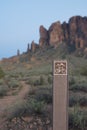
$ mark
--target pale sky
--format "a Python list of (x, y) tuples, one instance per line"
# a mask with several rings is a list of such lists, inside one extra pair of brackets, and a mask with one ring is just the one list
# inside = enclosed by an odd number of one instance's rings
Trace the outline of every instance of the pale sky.
[(46, 28), (48, 29), (49, 27), (53, 22), (60, 21), (61, 23), (65, 21), (68, 22), (69, 18), (73, 16), (80, 15), (84, 17), (85, 16), (87, 16), (87, 0), (0, 0), (0, 59), (4, 57), (9, 57), (15, 55), (16, 55), (17, 49), (19, 49), (21, 53), (26, 51), (27, 47), (27, 44), (32, 42), (33, 40), (38, 43), (39, 39), (39, 29), (40, 25), (42, 25)]

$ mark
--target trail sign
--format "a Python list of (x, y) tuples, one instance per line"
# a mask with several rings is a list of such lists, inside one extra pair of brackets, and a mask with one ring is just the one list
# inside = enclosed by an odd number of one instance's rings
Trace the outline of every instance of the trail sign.
[(53, 64), (53, 130), (68, 130), (68, 85), (67, 70), (67, 61), (54, 61)]

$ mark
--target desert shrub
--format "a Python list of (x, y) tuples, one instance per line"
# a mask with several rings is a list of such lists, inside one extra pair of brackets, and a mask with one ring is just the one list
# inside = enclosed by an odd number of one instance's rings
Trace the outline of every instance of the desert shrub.
[(79, 105), (82, 106), (87, 106), (87, 97), (85, 96), (79, 99)]
[(87, 92), (87, 83), (83, 82), (79, 83), (76, 83), (72, 85), (71, 85), (69, 89), (73, 91), (80, 91)]
[(48, 83), (51, 84), (52, 84), (53, 81), (52, 76), (48, 76)]
[(83, 57), (84, 56), (83, 49), (80, 48), (76, 50), (74, 54), (75, 54), (76, 57)]
[(45, 88), (38, 90), (37, 92), (36, 90), (35, 99), (37, 99), (39, 101), (43, 101), (48, 104), (48, 103), (52, 103), (52, 89), (50, 88), (51, 89)]
[(29, 78), (26, 80), (26, 84), (30, 84), (31, 86), (34, 85), (34, 79), (33, 78)]
[(69, 86), (73, 85), (74, 83), (75, 85), (75, 80), (72, 76), (69, 80)]
[(38, 79), (28, 79), (30, 80), (26, 81), (26, 83), (32, 85), (32, 86), (36, 86), (40, 85), (40, 80)]
[(36, 86), (45, 84), (45, 80), (43, 76), (38, 77), (40, 78), (31, 78), (25, 82), (28, 84), (31, 84), (32, 86)]
[(1, 97), (6, 95), (8, 90), (8, 86), (6, 85), (0, 85), (0, 97)]
[(0, 79), (4, 77), (5, 75), (5, 74), (1, 67), (0, 68)]
[(42, 86), (36, 87), (32, 86), (29, 92), (29, 99), (31, 97), (37, 100), (38, 101), (43, 101), (48, 104), (48, 103), (52, 103), (52, 87), (48, 86)]
[(31, 97), (36, 94), (36, 89), (38, 88), (36, 88), (32, 86), (32, 87), (29, 91), (29, 97)]
[(0, 79), (0, 85), (3, 85), (4, 81), (3, 79)]
[(24, 100), (18, 101), (12, 105), (8, 108), (7, 109), (5, 114), (3, 115), (7, 117), (6, 118), (9, 120), (12, 120), (14, 118), (20, 118), (24, 116), (34, 115), (37, 114), (38, 115), (39, 114), (43, 114), (45, 110), (45, 106), (46, 106), (44, 102), (42, 101), (40, 102), (35, 99), (31, 98), (30, 99), (29, 101), (25, 100), (27, 101)]
[(72, 96), (70, 96), (69, 99), (69, 106), (71, 107), (76, 105), (77, 103), (78, 105), (78, 99), (76, 97)]
[(21, 86), (19, 82), (17, 80), (13, 79), (11, 79), (8, 83), (9, 88), (14, 89)]
[(10, 106), (9, 107), (8, 109), (7, 107), (6, 114), (3, 116), (7, 116), (5, 117), (9, 120), (11, 120), (16, 117), (17, 118), (25, 115), (28, 110), (29, 112), (28, 106), (26, 101), (17, 101), (17, 102)]
[(45, 81), (43, 76), (40, 76), (39, 85), (44, 85)]
[(38, 79), (36, 79), (33, 83), (34, 86), (36, 86), (40, 85), (40, 80)]
[(87, 97), (85, 96), (75, 96), (73, 95), (69, 97), (69, 106), (72, 107), (76, 105), (78, 105), (82, 107), (87, 106)]
[(87, 126), (87, 111), (85, 112), (81, 111), (76, 108), (75, 107), (74, 111), (69, 113), (69, 128), (73, 130), (86, 130)]
[(45, 108), (44, 110), (45, 107), (45, 103), (42, 101), (36, 101), (38, 100), (31, 98), (33, 99), (29, 100), (29, 104), (31, 112), (31, 113), (36, 114), (40, 114), (44, 113)]
[(85, 67), (81, 68), (80, 73), (82, 74), (80, 75), (87, 76), (87, 66), (83, 66)]

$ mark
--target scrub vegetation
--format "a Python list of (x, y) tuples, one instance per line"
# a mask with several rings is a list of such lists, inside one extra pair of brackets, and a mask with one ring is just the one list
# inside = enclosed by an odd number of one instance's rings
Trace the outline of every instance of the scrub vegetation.
[[(3, 111), (2, 109), (2, 114), (0, 118), (0, 125), (1, 127), (0, 130), (30, 130), (52, 130), (52, 105), (53, 99), (52, 101), (53, 95), (52, 88), (53, 76), (52, 63), (54, 59), (58, 60), (62, 59), (67, 60), (68, 64), (68, 72), (69, 92), (69, 130), (86, 130), (87, 128), (87, 71), (86, 67), (87, 65), (87, 60), (83, 57), (76, 57), (75, 55), (64, 53), (66, 54), (61, 54), (61, 49), (59, 48), (53, 49), (55, 48), (50, 48), (45, 51), (32, 54), (31, 59), (28, 59), (27, 55), (24, 54), (20, 56), (20, 62), (15, 62), (14, 64), (13, 60), (11, 63), (7, 61), (6, 63), (2, 62), (0, 65), (0, 101), (1, 101), (6, 98), (11, 99), (9, 97), (15, 98), (14, 102), (10, 102), (8, 106), (7, 105)], [(23, 88), (23, 92), (26, 88), (26, 86), (30, 88), (29, 89), (20, 99), (21, 92)], [(5, 118), (5, 125), (1, 126), (2, 118), (4, 120)], [(26, 55), (26, 62), (24, 59)], [(34, 60), (32, 62), (32, 56)], [(18, 98), (16, 100), (16, 97), (20, 97)]]

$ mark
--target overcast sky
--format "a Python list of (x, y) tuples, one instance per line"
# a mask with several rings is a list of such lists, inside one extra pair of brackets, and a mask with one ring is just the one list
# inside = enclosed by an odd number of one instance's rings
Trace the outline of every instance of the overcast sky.
[(33, 40), (38, 43), (39, 39), (39, 29), (40, 25), (43, 25), (48, 29), (51, 24), (56, 21), (60, 21), (61, 22), (65, 21), (68, 22), (69, 18), (76, 15), (87, 16), (87, 0), (0, 0), (0, 59), (4, 57), (9, 57), (15, 55), (16, 55), (17, 49), (19, 49), (21, 53), (27, 50), (27, 44), (32, 42)]

